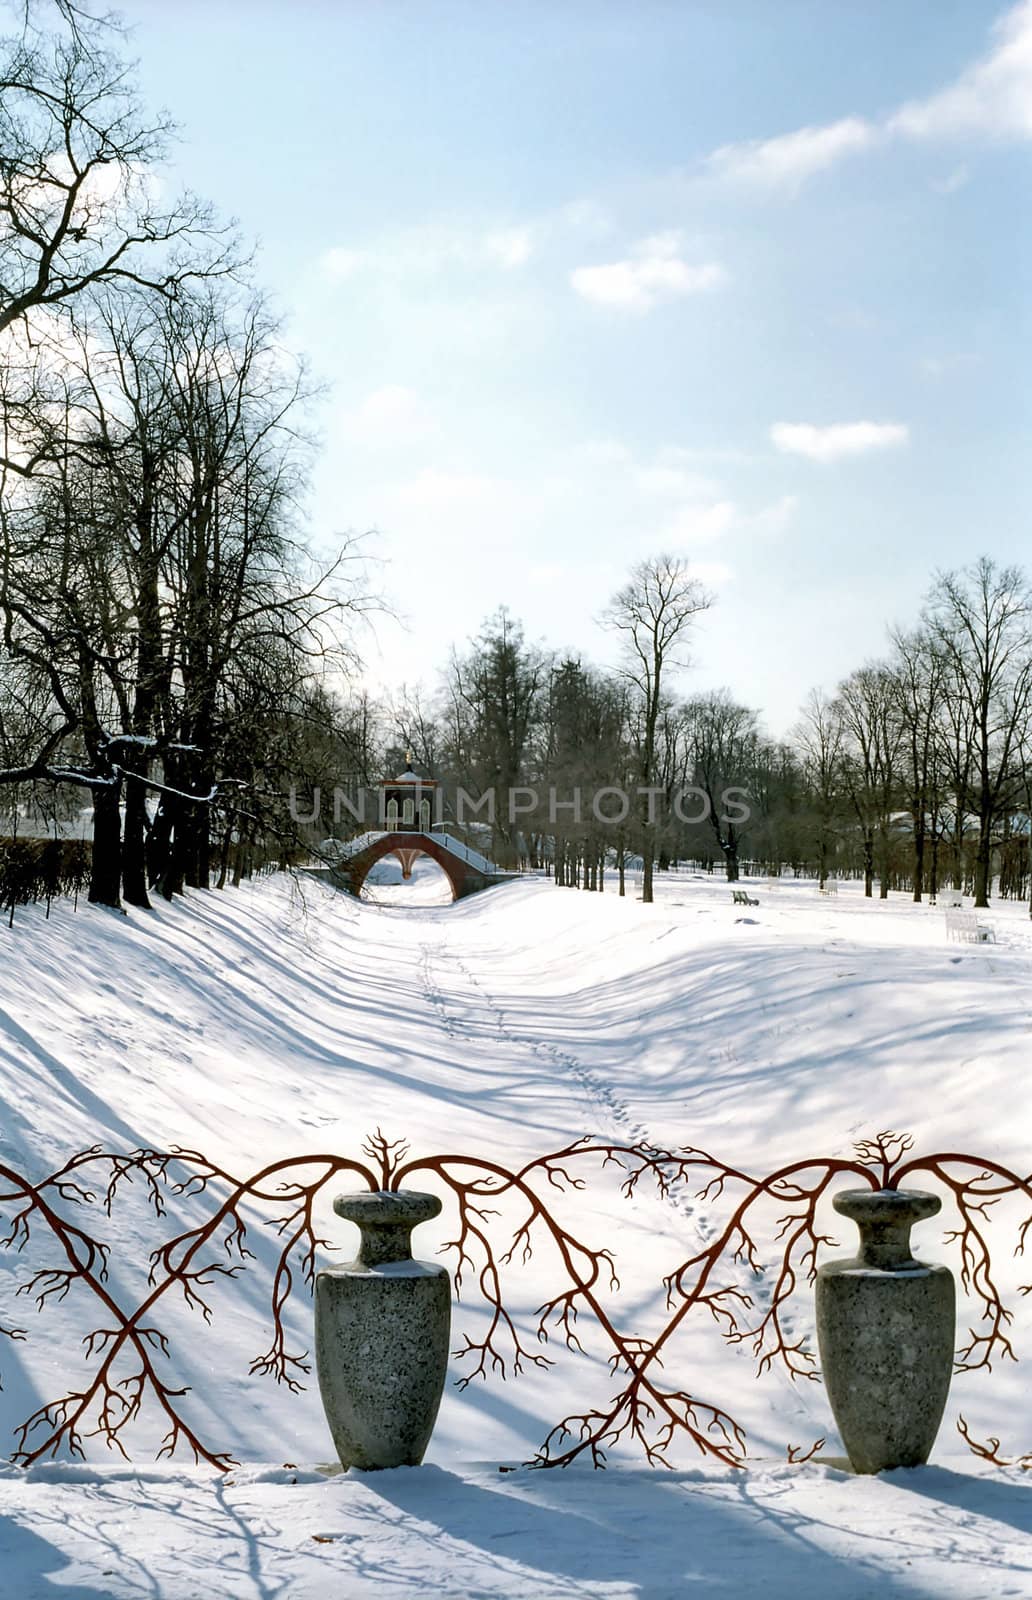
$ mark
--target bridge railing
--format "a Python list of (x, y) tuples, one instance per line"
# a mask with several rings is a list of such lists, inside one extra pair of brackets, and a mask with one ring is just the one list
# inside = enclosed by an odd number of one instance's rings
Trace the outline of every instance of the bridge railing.
[[(439, 845), (460, 858), (464, 863), (489, 876), (498, 875), (502, 870), (482, 854), (442, 828), (432, 828), (428, 830), (414, 830), (414, 834), (424, 831)], [(352, 859), (384, 837), (385, 832), (409, 832), (409, 829), (392, 829), (384, 827), (378, 830), (369, 830), (349, 840), (328, 842), (324, 850), (337, 864)]]

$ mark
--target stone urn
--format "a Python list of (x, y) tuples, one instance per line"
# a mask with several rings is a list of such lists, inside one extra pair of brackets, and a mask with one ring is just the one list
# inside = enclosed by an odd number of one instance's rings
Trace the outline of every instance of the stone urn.
[(828, 1261), (818, 1269), (816, 1289), (817, 1332), (823, 1376), (834, 1416), (854, 1471), (865, 1474), (926, 1463), (939, 1428), (949, 1388), (955, 1341), (955, 1284), (948, 1267), (916, 1261), (911, 1252), (910, 1231), (913, 1224), (936, 1215), (942, 1206), (939, 1198), (926, 1192), (887, 1190), (842, 1191), (833, 1197), (834, 1208), (859, 1226), (860, 1250), (854, 1259)]
[(402, 1190), (341, 1195), (333, 1201), (336, 1214), (358, 1225), (362, 1238), (356, 1260), (319, 1271), (315, 1283), (315, 1354), (321, 1398), (341, 1465), (373, 1470), (421, 1463), (437, 1417), (445, 1380), (449, 1348), (451, 1289), (449, 1274), (443, 1265), (412, 1260), (411, 1229), (441, 1213), (441, 1201), (434, 1195)]

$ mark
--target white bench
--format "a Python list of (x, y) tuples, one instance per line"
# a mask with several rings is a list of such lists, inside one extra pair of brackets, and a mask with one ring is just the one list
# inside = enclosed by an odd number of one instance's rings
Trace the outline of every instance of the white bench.
[(732, 893), (733, 904), (738, 905), (752, 906), (754, 907), (759, 905), (759, 901), (749, 896), (747, 892), (743, 890), (733, 890)]
[(837, 882), (828, 879), (823, 887), (819, 887), (818, 893), (825, 896), (832, 895), (837, 895)]
[(945, 909), (946, 930), (948, 939), (966, 942), (996, 942), (994, 929), (988, 925), (979, 923), (973, 910), (965, 910), (954, 907)]

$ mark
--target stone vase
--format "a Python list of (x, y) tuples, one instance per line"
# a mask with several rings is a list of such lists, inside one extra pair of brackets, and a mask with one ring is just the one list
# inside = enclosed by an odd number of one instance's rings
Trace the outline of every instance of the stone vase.
[(926, 1463), (933, 1445), (948, 1395), (955, 1343), (955, 1284), (948, 1267), (916, 1261), (911, 1252), (910, 1231), (913, 1224), (936, 1215), (942, 1206), (937, 1196), (917, 1191), (842, 1191), (832, 1198), (835, 1209), (858, 1225), (861, 1245), (855, 1259), (829, 1261), (818, 1269), (816, 1291), (817, 1332), (823, 1376), (834, 1417), (854, 1471), (865, 1474)]
[(421, 1463), (437, 1417), (448, 1364), (452, 1285), (445, 1266), (412, 1260), (411, 1229), (441, 1213), (441, 1202), (436, 1196), (410, 1191), (344, 1194), (334, 1200), (334, 1212), (359, 1226), (362, 1240), (355, 1261), (319, 1271), (315, 1286), (315, 1354), (321, 1398), (341, 1465), (373, 1470)]

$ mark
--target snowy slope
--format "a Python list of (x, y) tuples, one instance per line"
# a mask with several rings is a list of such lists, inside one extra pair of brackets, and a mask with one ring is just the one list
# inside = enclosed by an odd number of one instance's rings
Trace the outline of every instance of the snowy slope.
[[(532, 878), (453, 905), (430, 905), (437, 878), (417, 870), (414, 905), (399, 886), (375, 886), (392, 904), (359, 903), (319, 884), (274, 880), (128, 917), (93, 911), (22, 912), (3, 938), (0, 977), (1, 1159), (39, 1174), (82, 1145), (184, 1144), (241, 1173), (292, 1152), (355, 1154), (373, 1127), (408, 1139), (418, 1153), (484, 1151), (514, 1162), (563, 1145), (579, 1133), (700, 1145), (759, 1171), (804, 1153), (848, 1154), (854, 1139), (889, 1126), (911, 1130), (922, 1148), (970, 1148), (1028, 1171), (1032, 1129), (1027, 1088), (1032, 989), (1032, 933), (1020, 907), (995, 909), (996, 946), (948, 945), (941, 912), (903, 900), (866, 904), (853, 889), (825, 902), (807, 885), (757, 890), (760, 906), (742, 911), (717, 879), (672, 874), (661, 880), (657, 905), (559, 890)], [(325, 1462), (330, 1446), (315, 1393), (292, 1396), (245, 1372), (264, 1343), (267, 1319), (260, 1271), (221, 1297), (211, 1334), (172, 1315), (184, 1375), (218, 1420), (217, 1442), (248, 1462)], [(472, 1504), (484, 1490), (467, 1463), (523, 1460), (565, 1409), (610, 1392), (598, 1349), (517, 1381), (447, 1391), (429, 1459), (441, 1472), (464, 1474)], [(705, 1235), (706, 1212), (688, 1195), (673, 1203), (643, 1194), (629, 1204), (604, 1184), (577, 1204), (584, 1232), (616, 1249), (625, 1320), (654, 1333), (663, 1321), (659, 1280)], [(751, 1360), (701, 1329), (678, 1348), (673, 1366), (698, 1391), (723, 1401), (748, 1425), (753, 1451), (768, 1458), (833, 1431), (820, 1385), (754, 1380)], [(968, 1474), (973, 1466), (953, 1430), (960, 1409), (978, 1438), (997, 1433), (1011, 1450), (1031, 1447), (1032, 1303), (1020, 1302), (1015, 1341), (1028, 1363), (958, 1380), (935, 1459)], [(52, 1393), (84, 1328), (59, 1311), (47, 1316), (65, 1342), (1, 1348), (0, 1432), (5, 1437), (41, 1394)], [(849, 1522), (824, 1468), (711, 1491), (740, 1518), (781, 1516), (797, 1482), (819, 1486), (798, 1514)], [(129, 1208), (112, 1223), (119, 1284), (142, 1277), (149, 1240), (147, 1218)], [(324, 1506), (365, 1526), (361, 1492), (339, 1486), (306, 1489), (317, 1522)], [(525, 1593), (638, 1593), (616, 1566), (609, 1584), (598, 1571)], [(547, 1285), (541, 1262), (513, 1278), (513, 1304), (527, 1324)], [(446, 1216), (416, 1236), (425, 1255), (449, 1235)], [(473, 1304), (457, 1309), (457, 1332), (482, 1327), (482, 1313)], [(968, 1509), (991, 1517), (1004, 1489), (984, 1490)], [(310, 1343), (307, 1307), (299, 1302), (292, 1321), (300, 1346)], [(0, 1255), (0, 1293), (5, 1303), (19, 1267)], [(651, 1538), (636, 1474), (620, 1474)], [(345, 1248), (351, 1243), (326, 1200), (325, 1231)], [(2, 1480), (0, 1511), (33, 1490)], [(464, 1593), (510, 1593), (499, 1574)], [(938, 1589), (943, 1594), (1031, 1593), (1016, 1588)], [(943, 1253), (935, 1223), (921, 1241), (926, 1254)], [(248, 1489), (248, 1516), (259, 1516), (265, 1488)], [(813, 1322), (805, 1294), (796, 1311), (801, 1332)], [(981, 1526), (971, 1534), (970, 1560), (985, 1543)], [(907, 1497), (878, 1504), (902, 1518)], [(218, 1593), (263, 1593), (242, 1583)], [(1005, 1259), (1004, 1285), (1020, 1281)]]

